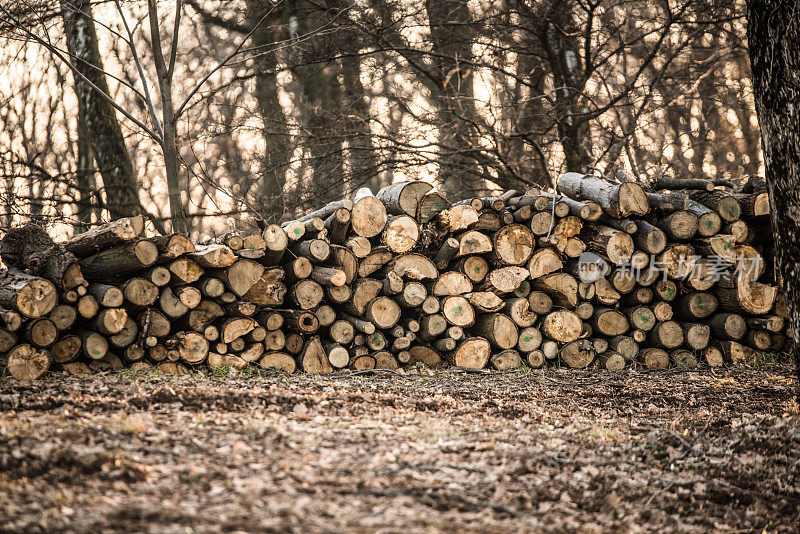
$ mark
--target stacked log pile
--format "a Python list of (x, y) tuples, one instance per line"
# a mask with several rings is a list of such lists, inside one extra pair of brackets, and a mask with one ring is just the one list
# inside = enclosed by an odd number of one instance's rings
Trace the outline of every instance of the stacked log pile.
[(7, 231), (0, 252), (6, 269), (0, 272), (0, 353), (13, 377), (32, 380), (52, 368), (74, 373), (154, 366), (166, 373), (183, 373), (197, 366), (241, 368), (250, 365), (291, 372), (328, 373), (341, 369), (391, 369), (418, 364), (504, 370), (551, 365), (618, 370), (633, 365), (658, 368), (736, 363), (753, 357), (755, 351), (778, 351), (785, 344), (786, 307), (773, 279), (768, 197), (762, 183), (753, 179), (736, 191), (728, 183), (662, 178), (644, 187), (635, 182), (569, 173), (561, 176), (554, 191), (529, 190), (451, 203), (424, 181), (390, 185), (376, 193), (361, 188), (352, 200), (335, 201), (297, 220), (266, 227), (260, 235), (228, 234), (198, 245), (179, 235), (144, 237), (142, 216), (117, 220), (58, 244), (34, 223)]

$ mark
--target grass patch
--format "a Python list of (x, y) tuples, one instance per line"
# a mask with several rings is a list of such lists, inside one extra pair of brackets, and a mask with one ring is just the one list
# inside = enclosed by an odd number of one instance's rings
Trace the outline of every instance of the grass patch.
[(771, 366), (792, 364), (793, 362), (791, 355), (787, 353), (779, 352), (763, 352), (757, 351), (750, 363), (756, 366)]
[(214, 366), (210, 367), (211, 376), (218, 377), (225, 377), (229, 376), (232, 368), (228, 365), (223, 366)]

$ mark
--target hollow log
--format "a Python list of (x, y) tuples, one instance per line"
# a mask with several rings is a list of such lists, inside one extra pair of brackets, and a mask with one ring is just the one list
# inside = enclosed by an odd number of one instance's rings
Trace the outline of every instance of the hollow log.
[(33, 276), (12, 268), (5, 270), (0, 270), (0, 304), (7, 309), (14, 310), (29, 318), (39, 318), (49, 313), (57, 303), (57, 291), (52, 282), (39, 277)]

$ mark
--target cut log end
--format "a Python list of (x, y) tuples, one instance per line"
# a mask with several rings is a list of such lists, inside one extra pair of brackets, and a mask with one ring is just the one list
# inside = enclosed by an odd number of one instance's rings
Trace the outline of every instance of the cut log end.
[(28, 344), (21, 344), (13, 348), (8, 355), (7, 367), (11, 375), (18, 380), (34, 380), (40, 378), (49, 369), (51, 360), (49, 352), (46, 350), (36, 348)]
[(484, 369), (491, 355), (491, 347), (489, 341), (483, 338), (477, 337), (466, 339), (457, 349), (453, 355), (453, 364), (459, 367), (471, 369)]

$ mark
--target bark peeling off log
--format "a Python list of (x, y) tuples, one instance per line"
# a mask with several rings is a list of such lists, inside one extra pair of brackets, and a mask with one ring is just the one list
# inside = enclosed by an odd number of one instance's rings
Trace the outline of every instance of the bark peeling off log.
[(574, 173), (567, 173), (560, 176), (557, 182), (558, 191), (575, 199), (591, 200), (599, 204), (606, 213), (616, 218), (624, 218), (630, 215), (646, 215), (650, 210), (648, 199), (641, 187), (637, 184), (632, 182), (625, 182), (621, 184), (612, 184), (596, 177)]

